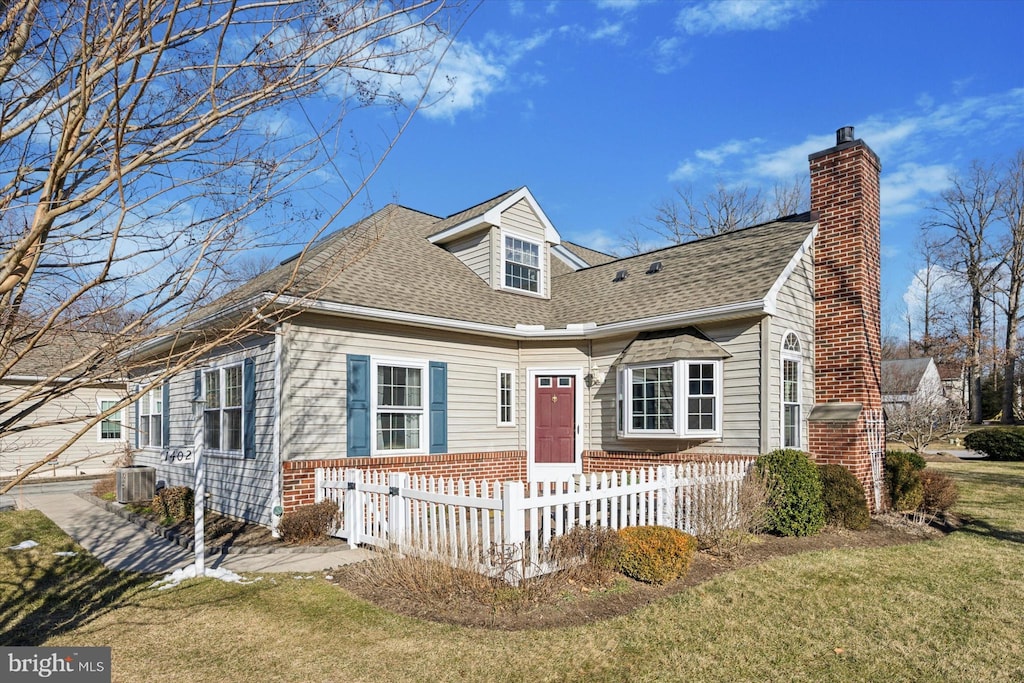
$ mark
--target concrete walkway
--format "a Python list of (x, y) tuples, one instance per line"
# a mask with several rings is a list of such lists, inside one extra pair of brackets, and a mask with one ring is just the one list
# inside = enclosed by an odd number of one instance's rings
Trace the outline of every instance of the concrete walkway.
[[(111, 513), (78, 496), (75, 487), (62, 486), (57, 490), (48, 490), (49, 485), (30, 486), (12, 495), (20, 509), (38, 509), (110, 569), (165, 574), (194, 563), (194, 553), (175, 544)], [(363, 549), (343, 549), (329, 552), (277, 552), (216, 555), (206, 556), (206, 566), (210, 568), (225, 568), (237, 572), (293, 572), (300, 573), (319, 572), (338, 566), (364, 560), (371, 554)], [(79, 486), (77, 490), (87, 490), (91, 482)]]

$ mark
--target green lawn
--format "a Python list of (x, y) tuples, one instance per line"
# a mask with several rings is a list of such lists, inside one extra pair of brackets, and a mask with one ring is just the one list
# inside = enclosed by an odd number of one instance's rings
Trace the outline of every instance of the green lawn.
[(0, 547), (32, 537), (42, 544), (33, 550), (0, 554), (0, 640), (1, 644), (112, 645), (115, 681), (371, 681), (384, 680), (477, 681), (591, 680), (810, 681), (1024, 681), (1024, 464), (967, 462), (930, 464), (954, 475), (962, 485), (959, 512), (973, 519), (963, 529), (942, 540), (881, 549), (822, 552), (788, 557), (725, 575), (627, 616), (579, 627), (535, 632), (498, 632), (439, 625), (387, 613), (323, 581), (268, 575), (250, 586), (195, 580), (167, 592), (146, 588), (152, 579), (108, 572), (84, 555), (66, 561), (51, 554), (73, 544), (36, 512), (0, 514)]

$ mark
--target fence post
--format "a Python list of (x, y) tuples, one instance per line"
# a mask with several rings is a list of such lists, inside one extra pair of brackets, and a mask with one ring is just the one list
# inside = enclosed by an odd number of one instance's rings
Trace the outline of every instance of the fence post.
[(388, 485), (392, 492), (388, 499), (388, 530), (390, 545), (400, 551), (407, 545), (407, 517), (408, 499), (403, 493), (403, 489), (408, 488), (409, 474), (401, 472), (388, 474)]
[[(362, 479), (360, 470), (354, 469), (347, 469), (345, 477), (346, 487), (342, 494), (344, 498), (344, 507), (345, 525), (348, 532), (348, 543), (351, 548), (355, 549), (360, 541), (364, 514), (361, 487)], [(351, 489), (348, 484), (352, 484)]]
[(503, 544), (508, 545), (525, 543), (524, 507), (523, 502), (525, 498), (524, 486), (521, 481), (507, 481), (503, 483), (502, 497), (503, 519)]
[(660, 484), (657, 514), (657, 524), (661, 526), (675, 526), (676, 492), (675, 466), (663, 465), (657, 468), (657, 476)]

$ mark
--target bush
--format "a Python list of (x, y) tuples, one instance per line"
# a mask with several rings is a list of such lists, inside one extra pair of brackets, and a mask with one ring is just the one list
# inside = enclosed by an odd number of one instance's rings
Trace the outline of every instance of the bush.
[(194, 519), (194, 495), (191, 488), (184, 486), (162, 488), (156, 493), (151, 504), (152, 511), (164, 519), (179, 522)]
[(887, 451), (885, 458), (885, 485), (890, 505), (896, 512), (915, 510), (923, 503), (923, 491), (920, 473), (924, 468), (925, 463), (922, 457), (915, 454), (899, 451)]
[(325, 540), (334, 527), (339, 510), (338, 505), (332, 501), (326, 500), (319, 503), (299, 507), (294, 510), (283, 515), (278, 526), (278, 530), (283, 540), (288, 543), (299, 544), (317, 542)]
[(107, 501), (113, 501), (116, 497), (116, 479), (115, 474), (111, 473), (96, 480), (92, 488), (92, 494), (97, 497)]
[(685, 499), (681, 497), (678, 501), (679, 515), (684, 514), (684, 507), (691, 506), (693, 532), (697, 539), (699, 549), (729, 558), (751, 539), (751, 535), (761, 533), (765, 527), (768, 508), (768, 494), (762, 478), (756, 470), (752, 468), (742, 482), (737, 495), (729, 495), (729, 484), (700, 486)]
[(967, 434), (964, 439), (964, 446), (969, 449), (983, 453), (987, 457), (993, 460), (1015, 461), (1024, 459), (1024, 428), (1018, 427), (994, 427), (973, 431)]
[(871, 521), (862, 485), (847, 468), (836, 464), (824, 464), (819, 466), (823, 490), (823, 501), (827, 523), (855, 530), (863, 530), (869, 527)]
[(642, 582), (660, 584), (683, 576), (688, 570), (692, 562), (696, 551), (697, 543), (695, 538), (674, 528), (661, 526), (625, 527), (618, 532), (622, 543), (617, 562), (619, 570), (627, 576)]
[(922, 486), (922, 498), (921, 509), (930, 514), (945, 512), (955, 504), (958, 498), (958, 486), (953, 478), (946, 474), (935, 470), (927, 469), (919, 473)]
[(576, 581), (588, 585), (601, 585), (609, 582), (613, 578), (622, 544), (621, 538), (616, 530), (597, 526), (575, 526), (567, 533), (552, 539), (549, 550), (551, 560)]
[(822, 496), (822, 485), (818, 468), (804, 452), (792, 449), (780, 449), (758, 457), (755, 466), (765, 483), (768, 493), (768, 509), (766, 530), (785, 536), (805, 536), (817, 533), (825, 526), (825, 514)]

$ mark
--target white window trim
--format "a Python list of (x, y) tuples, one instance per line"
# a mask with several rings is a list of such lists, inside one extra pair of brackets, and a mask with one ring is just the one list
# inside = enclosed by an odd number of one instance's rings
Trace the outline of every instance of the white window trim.
[[(496, 375), (497, 399), (497, 407), (496, 424), (500, 427), (514, 427), (516, 423), (516, 373), (514, 369), (508, 368), (496, 368)], [(504, 374), (510, 375), (510, 419), (506, 421), (502, 421), (502, 386), (501, 381)]]
[[(98, 443), (124, 443), (127, 441), (125, 419), (126, 414), (124, 406), (117, 411), (106, 418), (100, 420), (96, 425), (96, 438)], [(103, 438), (103, 422), (120, 413), (120, 436)], [(96, 398), (97, 414), (101, 414), (103, 411), (102, 403), (106, 402), (112, 402), (116, 403), (119, 400), (115, 397), (106, 397), (100, 396)]]
[[(501, 230), (499, 243), (500, 249), (499, 282), (499, 289), (520, 294), (542, 298), (546, 296), (545, 259), (544, 243), (520, 233), (506, 230)], [(506, 251), (505, 244), (506, 238), (513, 238), (533, 245), (538, 248), (538, 291), (534, 292), (506, 285)]]
[(245, 459), (245, 417), (246, 413), (245, 394), (245, 373), (243, 360), (201, 369), (201, 396), (204, 401), (207, 395), (207, 372), (218, 371), (220, 382), (221, 407), (217, 409), (220, 415), (221, 426), (220, 437), (220, 445), (223, 445), (225, 432), (224, 423), (224, 408), (223, 404), (225, 391), (224, 373), (230, 368), (239, 367), (241, 374), (241, 401), (240, 405), (241, 417), (241, 448), (237, 450), (207, 447), (205, 443), (205, 417), (207, 408), (204, 402), (202, 421), (204, 454), (228, 458)]
[[(429, 362), (418, 359), (387, 357), (371, 357), (370, 370), (371, 456), (380, 456), (422, 454), (428, 454), (430, 441), (430, 416), (429, 412), (430, 392)], [(380, 409), (378, 402), (378, 389), (377, 370), (380, 365), (420, 369), (421, 373), (421, 404), (419, 410), (384, 408), (383, 412), (404, 412), (420, 414), (420, 447), (413, 449), (378, 449), (376, 436), (377, 428), (377, 416)]]
[[(619, 438), (627, 439), (658, 438), (709, 439), (721, 438), (724, 407), (723, 382), (723, 362), (718, 359), (691, 359), (659, 361), (629, 365), (619, 369), (617, 374), (616, 399), (616, 425)], [(631, 391), (633, 370), (647, 368), (673, 366), (673, 429), (645, 430), (632, 428)], [(715, 367), (714, 388), (715, 410), (715, 427), (711, 430), (695, 430), (689, 428), (687, 406), (690, 364), (711, 364)]]
[[(779, 380), (780, 439), (779, 443), (782, 448), (802, 449), (804, 445), (804, 438), (805, 432), (804, 425), (803, 388), (803, 375), (804, 371), (803, 354), (804, 344), (799, 334), (792, 330), (787, 330), (783, 333), (780, 343)], [(798, 437), (796, 445), (786, 446), (786, 407), (788, 403), (785, 397), (785, 363), (787, 361), (797, 361), (797, 400), (795, 404), (799, 406)], [(786, 339), (791, 335), (795, 336), (800, 347), (800, 351), (785, 350)]]
[[(158, 384), (145, 393), (139, 400), (139, 424), (135, 425), (135, 429), (140, 432), (140, 448), (159, 451), (166, 445), (162, 443), (163, 437), (163, 420), (164, 416), (163, 397), (163, 384)], [(161, 417), (161, 428), (159, 436), (161, 443), (159, 446), (151, 445), (147, 443), (141, 443), (142, 439), (142, 421), (147, 420), (147, 429), (146, 434), (151, 434), (152, 423), (150, 419), (153, 415)], [(154, 412), (153, 408), (156, 396), (156, 392), (160, 392), (161, 409)]]

